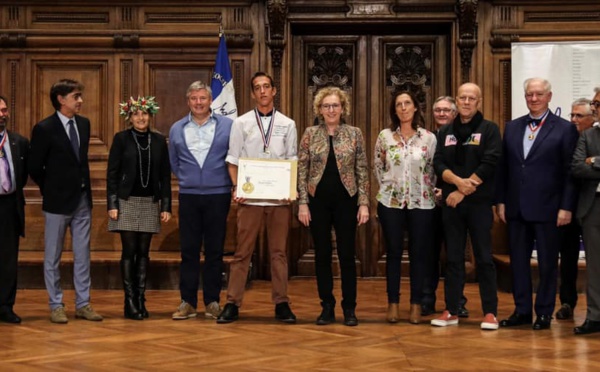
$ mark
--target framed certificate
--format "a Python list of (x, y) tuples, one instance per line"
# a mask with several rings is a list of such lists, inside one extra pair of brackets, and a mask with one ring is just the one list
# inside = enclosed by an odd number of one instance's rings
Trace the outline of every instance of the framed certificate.
[(285, 199), (294, 200), (297, 198), (297, 160), (240, 158), (238, 165), (238, 171), (236, 195), (237, 197), (249, 199), (260, 199), (281, 200)]

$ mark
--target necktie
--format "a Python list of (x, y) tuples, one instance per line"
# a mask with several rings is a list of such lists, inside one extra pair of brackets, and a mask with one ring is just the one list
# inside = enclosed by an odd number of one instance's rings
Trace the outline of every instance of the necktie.
[(69, 120), (67, 124), (68, 124), (69, 130), (69, 134), (71, 145), (75, 153), (78, 160), (79, 160), (79, 143), (76, 130), (74, 126), (74, 122), (73, 120)]
[(8, 193), (12, 188), (12, 183), (9, 163), (7, 157), (6, 151), (4, 151), (4, 146), (2, 146), (7, 141), (3, 139), (5, 138), (0, 138), (0, 153), (2, 153), (2, 157), (0, 159), (0, 171), (1, 179), (0, 186), (4, 193)]

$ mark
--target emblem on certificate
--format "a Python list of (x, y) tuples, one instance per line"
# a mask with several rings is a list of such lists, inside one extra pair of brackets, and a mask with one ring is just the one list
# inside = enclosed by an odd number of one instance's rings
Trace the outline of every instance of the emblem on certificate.
[(246, 181), (242, 186), (242, 191), (247, 194), (251, 194), (254, 190), (254, 186), (250, 181), (250, 177), (246, 177)]
[(236, 189), (236, 197), (250, 199), (277, 200), (295, 200), (297, 191), (297, 160), (245, 158), (240, 158), (238, 165), (238, 173), (237, 177), (238, 185), (242, 185)]

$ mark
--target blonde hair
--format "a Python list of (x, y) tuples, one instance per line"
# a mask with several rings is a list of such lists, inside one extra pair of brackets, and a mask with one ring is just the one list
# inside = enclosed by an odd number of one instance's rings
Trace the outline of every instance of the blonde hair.
[(342, 108), (342, 117), (346, 117), (350, 115), (350, 102), (348, 94), (343, 90), (337, 87), (330, 87), (332, 86), (320, 89), (315, 96), (313, 104), (313, 111), (315, 115), (319, 117), (319, 119), (323, 119), (323, 116), (320, 112), (321, 104), (325, 97), (332, 95), (337, 95), (340, 101)]

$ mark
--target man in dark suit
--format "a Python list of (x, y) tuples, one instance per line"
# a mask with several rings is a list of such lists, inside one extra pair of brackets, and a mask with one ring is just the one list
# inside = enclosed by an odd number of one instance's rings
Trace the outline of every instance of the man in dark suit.
[(90, 304), (90, 235), (92, 203), (88, 159), (88, 151), (90, 135), (90, 123), (88, 119), (78, 115), (83, 101), (82, 96), (83, 85), (76, 81), (65, 79), (54, 84), (50, 91), (50, 97), (56, 112), (35, 125), (32, 132), (29, 165), (30, 176), (38, 185), (43, 198), (42, 208), (45, 216), (45, 245), (44, 274), (51, 312), (50, 320), (54, 323), (68, 323), (63, 301), (63, 294), (60, 284), (60, 262), (67, 226), (71, 230), (74, 260), (74, 282), (76, 298), (76, 317), (96, 321), (102, 320), (101, 316), (94, 311)]
[(21, 323), (21, 318), (13, 312), (16, 294), (19, 240), (19, 235), (24, 236), (24, 202), (23, 188), (27, 180), (27, 161), (29, 144), (27, 139), (13, 132), (9, 132), (6, 128), (9, 117), (9, 112), (6, 99), (0, 95), (0, 217), (0, 256), (0, 321), (10, 323)]
[[(577, 288), (578, 265), (582, 233), (580, 224), (577, 218), (572, 218), (571, 223), (561, 227), (560, 262), (560, 269), (559, 273), (560, 281), (559, 295), (561, 306), (555, 315), (558, 320), (572, 319), (574, 310), (577, 304), (578, 297)], [(573, 102), (570, 116), (570, 120), (580, 134), (591, 127), (594, 122), (594, 118), (590, 106), (590, 100), (585, 98), (580, 98)], [(575, 210), (573, 213), (578, 214)]]
[[(600, 332), (600, 206), (600, 128), (597, 122), (594, 127), (586, 130), (581, 134), (573, 157), (572, 168), (573, 176), (581, 181), (581, 185), (577, 207), (577, 216), (582, 227), (584, 245), (586, 253), (587, 275), (587, 310), (586, 319), (582, 325), (574, 328), (574, 333), (578, 335)], [(594, 100), (590, 103), (596, 120), (600, 119), (600, 87), (596, 87)]]
[(557, 288), (558, 255), (560, 238), (559, 227), (570, 223), (577, 198), (574, 182), (570, 174), (570, 164), (578, 136), (575, 126), (550, 112), (549, 105), (552, 97), (551, 86), (546, 79), (532, 78), (524, 82), (525, 97), (529, 113), (508, 123), (505, 129), (503, 143), (503, 157), (499, 166), (497, 205), (498, 216), (508, 225), (508, 230), (515, 310), (509, 318), (501, 321), (500, 325), (504, 327), (531, 324), (533, 306), (530, 258), (535, 243), (539, 267), (539, 282), (535, 304), (536, 319), (533, 325), (534, 330), (549, 329), (554, 310)]

